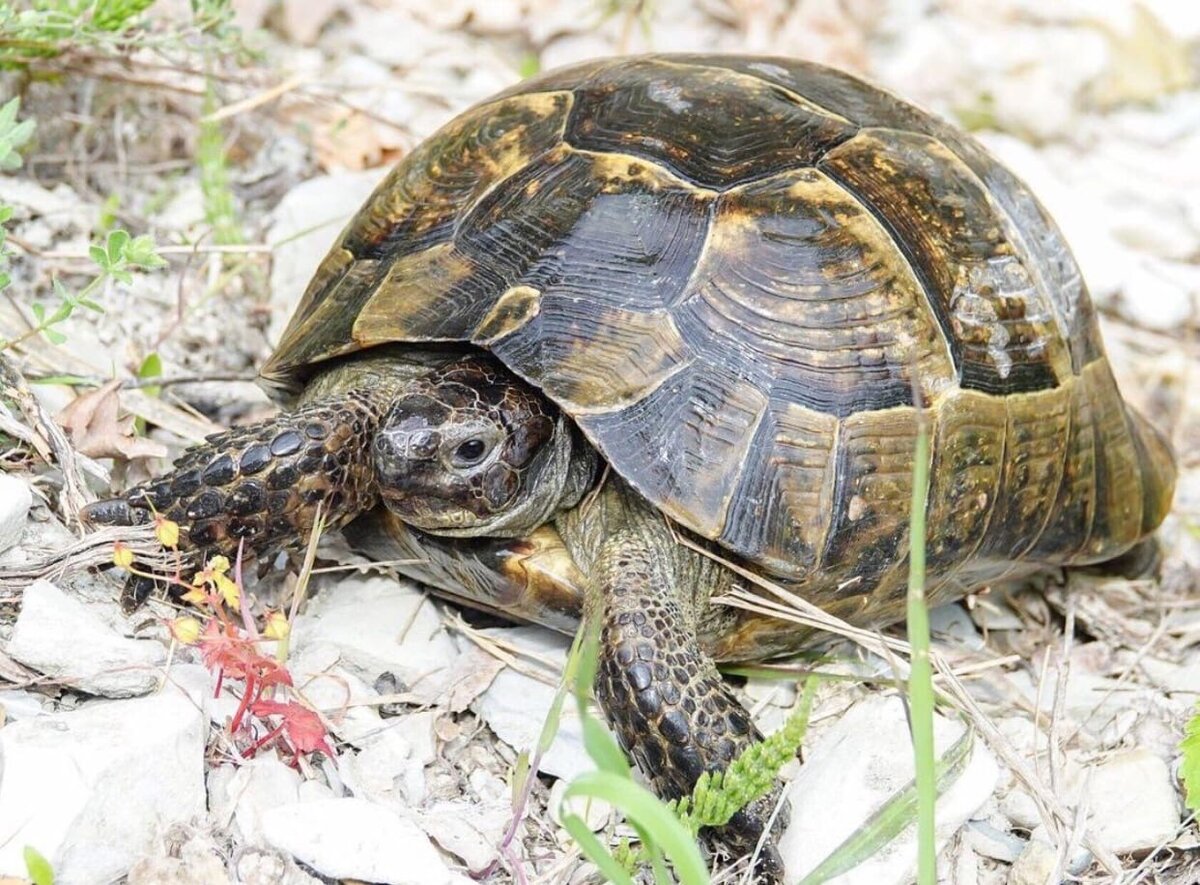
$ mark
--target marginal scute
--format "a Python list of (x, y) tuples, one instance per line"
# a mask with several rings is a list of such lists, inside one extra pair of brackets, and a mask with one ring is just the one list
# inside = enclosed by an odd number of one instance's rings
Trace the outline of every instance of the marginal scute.
[(1001, 400), (1006, 410), (1006, 451), (998, 483), (1004, 493), (998, 496), (986, 539), (976, 553), (979, 558), (1006, 561), (1021, 558), (1040, 537), (1062, 486), (1064, 469), (1064, 446), (1068, 437), (1071, 417), (1071, 402), (1077, 379), (1071, 378), (1060, 388), (1007, 397)]
[(911, 405), (881, 411), (857, 413), (842, 419), (835, 453), (837, 481), (830, 527), (818, 568), (829, 573), (859, 576), (859, 581), (848, 589), (854, 596), (873, 589), (903, 559), (908, 532), (917, 421), (916, 411)]
[(1085, 367), (1079, 378), (1082, 394), (1093, 402), (1096, 444), (1096, 503), (1091, 532), (1086, 543), (1072, 560), (1076, 564), (1104, 561), (1127, 549), (1141, 536), (1143, 499), (1141, 470), (1139, 454), (1133, 440), (1128, 416), (1107, 360), (1098, 360)]
[(991, 516), (1001, 495), (1000, 478), (1004, 463), (1007, 410), (1003, 399), (968, 390), (957, 390), (940, 403), (932, 443), (931, 482), (928, 492), (927, 521), (927, 561), (931, 569), (940, 572), (972, 558), (987, 532)]

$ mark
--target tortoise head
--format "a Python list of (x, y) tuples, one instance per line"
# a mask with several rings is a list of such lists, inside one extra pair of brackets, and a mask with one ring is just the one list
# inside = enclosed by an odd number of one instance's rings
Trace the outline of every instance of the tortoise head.
[(384, 504), (406, 524), (435, 534), (453, 536), (523, 536), (552, 517), (560, 508), (572, 506), (582, 494), (578, 461), (595, 457), (573, 432), (569, 421), (543, 395), (510, 373), (492, 357), (470, 355), (438, 368), (406, 387), (388, 410), (372, 445), (374, 467)]

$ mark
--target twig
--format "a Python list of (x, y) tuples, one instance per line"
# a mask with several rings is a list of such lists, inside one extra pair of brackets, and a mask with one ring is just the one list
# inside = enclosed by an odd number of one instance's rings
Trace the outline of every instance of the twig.
[(273, 86), (259, 93), (232, 103), (212, 113), (202, 116), (199, 122), (204, 123), (218, 122), (261, 106), (297, 88), (308, 81), (309, 77), (305, 74), (296, 74)]
[[(30, 424), (44, 440), (63, 474), (63, 490), (60, 502), (63, 514), (71, 523), (77, 522), (77, 513), (82, 506), (92, 499), (80, 470), (81, 461), (63, 430), (51, 417), (33, 394), (19, 371), (4, 355), (0, 353), (0, 392), (15, 403)], [(98, 472), (100, 478), (108, 482), (107, 473), (92, 461), (89, 472)]]

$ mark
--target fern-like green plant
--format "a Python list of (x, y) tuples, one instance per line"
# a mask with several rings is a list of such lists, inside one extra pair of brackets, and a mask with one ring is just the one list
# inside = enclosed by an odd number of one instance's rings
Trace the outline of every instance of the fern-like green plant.
[(768, 793), (773, 787), (783, 766), (796, 756), (806, 733), (818, 679), (809, 676), (795, 710), (783, 726), (760, 742), (749, 747), (723, 771), (704, 773), (698, 780), (690, 797), (668, 803), (694, 835), (703, 827), (723, 826), (740, 810)]

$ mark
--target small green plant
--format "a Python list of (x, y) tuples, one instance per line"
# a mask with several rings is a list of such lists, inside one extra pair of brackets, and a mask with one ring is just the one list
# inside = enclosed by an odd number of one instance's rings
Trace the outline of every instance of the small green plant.
[[(197, 160), (206, 221), (211, 226), (215, 242), (224, 245), (242, 243), (244, 238), (237, 216), (236, 204), (229, 183), (226, 144), (219, 122), (203, 117), (199, 125), (199, 136), (197, 146)], [(205, 113), (211, 112), (215, 106), (215, 99), (210, 88), (205, 101)]]
[(54, 881), (53, 869), (49, 861), (33, 847), (26, 845), (23, 850), (23, 857), (29, 880), (35, 885), (53, 885)]
[(0, 351), (12, 348), (38, 335), (43, 335), (53, 344), (61, 344), (67, 339), (56, 327), (68, 319), (79, 308), (100, 312), (104, 309), (92, 298), (106, 283), (113, 280), (127, 284), (133, 281), (133, 269), (152, 270), (165, 265), (165, 261), (157, 254), (153, 240), (147, 235), (132, 237), (128, 232), (119, 229), (111, 231), (102, 243), (92, 244), (88, 253), (100, 271), (81, 291), (73, 292), (55, 278), (52, 286), (59, 303), (51, 311), (43, 302), (36, 302), (29, 306), (36, 322), (33, 328), (12, 339), (0, 342)]
[(20, 107), (20, 97), (14, 97), (0, 107), (0, 171), (11, 171), (21, 168), (23, 161), (18, 149), (28, 142), (34, 132), (36, 124), (31, 118), (18, 122), (17, 117)]
[(818, 681), (818, 677), (809, 677), (794, 711), (782, 728), (747, 749), (724, 771), (704, 774), (699, 778), (691, 796), (669, 804), (694, 836), (704, 827), (724, 826), (740, 810), (772, 789), (783, 766), (796, 756), (805, 736)]
[(59, 60), (73, 51), (97, 56), (128, 57), (132, 48), (156, 49), (177, 49), (197, 35), (203, 35), (221, 44), (221, 51), (243, 53), (245, 49), (233, 24), (233, 12), (230, 0), (192, 0), (191, 23), (182, 23), (165, 16), (156, 19), (147, 14), (155, 4), (155, 0), (32, 0), (24, 5), (0, 1), (0, 68), (24, 69)]
[(1194, 714), (1185, 726), (1185, 735), (1179, 746), (1182, 756), (1180, 774), (1185, 790), (1185, 804), (1190, 811), (1200, 813), (1200, 704), (1198, 704)]

